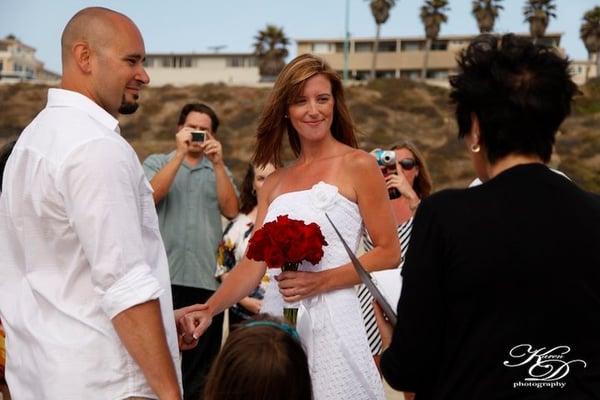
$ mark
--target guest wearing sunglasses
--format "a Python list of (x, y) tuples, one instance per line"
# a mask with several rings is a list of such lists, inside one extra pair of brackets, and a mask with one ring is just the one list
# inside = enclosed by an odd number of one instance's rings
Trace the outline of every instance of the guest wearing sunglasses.
[[(400, 192), (400, 197), (390, 200), (397, 228), (397, 234), (401, 247), (401, 254), (406, 254), (412, 226), (413, 216), (421, 200), (429, 195), (432, 189), (432, 182), (430, 174), (422, 154), (415, 145), (409, 142), (404, 141), (394, 145), (390, 150), (395, 151), (396, 161), (396, 174), (391, 174), (385, 177), (387, 190), (394, 188)], [(382, 349), (382, 341), (377, 327), (372, 304), (373, 299), (369, 292), (364, 285), (360, 285), (358, 293), (369, 342), (374, 357), (377, 363)], [(402, 284), (400, 273), (404, 260), (403, 256), (399, 268), (380, 271), (373, 273), (378, 285), (387, 297), (390, 304), (397, 304)], [(363, 235), (364, 251), (370, 251), (373, 247), (371, 239), (366, 229)]]

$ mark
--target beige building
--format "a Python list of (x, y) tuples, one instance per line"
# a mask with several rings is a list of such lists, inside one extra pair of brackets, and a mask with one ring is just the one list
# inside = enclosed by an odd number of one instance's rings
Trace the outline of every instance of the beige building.
[(583, 85), (586, 81), (586, 73), (588, 78), (589, 79), (598, 77), (597, 65), (595, 60), (591, 61), (585, 60), (573, 60), (571, 64), (571, 68), (573, 76), (573, 81), (579, 85)]
[(44, 63), (35, 58), (35, 48), (24, 44), (11, 34), (5, 38), (0, 40), (0, 83), (32, 82), (37, 83), (57, 84), (60, 80), (61, 76), (53, 72), (44, 69)]
[(171, 85), (180, 86), (194, 84), (217, 83), (224, 83), (230, 85), (257, 85), (260, 78), (258, 66), (256, 57), (251, 53), (150, 53), (146, 55), (145, 68), (150, 77), (150, 86), (156, 86)]
[[(390, 77), (403, 77), (411, 79), (420, 78), (421, 71), (423, 66), (426, 42), (423, 36), (417, 37), (389, 37), (381, 38), (379, 44), (379, 52), (377, 57), (376, 76), (381, 78)], [(456, 56), (459, 51), (468, 45), (475, 35), (450, 35), (441, 37), (432, 42), (428, 63), (427, 78), (435, 83), (447, 82), (447, 76), (456, 70)], [(322, 57), (335, 69), (342, 72), (344, 67), (344, 38), (334, 39), (297, 39), (297, 54), (311, 53)], [(374, 38), (351, 38), (349, 44), (348, 70), (350, 79), (359, 80), (367, 79), (370, 75), (374, 44)], [(561, 33), (550, 33), (542, 40), (556, 47), (560, 46)]]

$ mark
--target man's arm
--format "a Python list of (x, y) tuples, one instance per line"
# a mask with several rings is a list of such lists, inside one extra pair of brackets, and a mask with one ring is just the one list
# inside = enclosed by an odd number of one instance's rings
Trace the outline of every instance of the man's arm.
[[(175, 135), (176, 141), (176, 149), (175, 156), (161, 169), (156, 172), (150, 179), (150, 183), (154, 191), (153, 196), (154, 203), (157, 204), (167, 195), (175, 178), (176, 174), (185, 158), (192, 137), (191, 134), (192, 128), (183, 128)], [(147, 161), (143, 164), (147, 172), (148, 169), (153, 170), (150, 161), (146, 160)]]
[(229, 219), (231, 219), (238, 215), (239, 209), (238, 199), (232, 182), (228, 175), (223, 163), (214, 165), (217, 195), (220, 210), (223, 216)]
[(133, 358), (142, 368), (146, 378), (154, 392), (162, 399), (181, 399), (181, 394), (172, 358), (168, 348), (158, 300), (153, 300), (133, 306), (116, 315), (112, 320), (113, 325), (125, 347)]
[(223, 160), (221, 143), (216, 140), (213, 136), (209, 134), (208, 138), (203, 145), (203, 150), (209, 160), (213, 163), (215, 175), (217, 195), (220, 210), (222, 215), (230, 219), (234, 218), (239, 213), (239, 205), (237, 196), (231, 180), (228, 174)]
[(99, 306), (113, 323), (124, 347), (136, 361), (151, 387), (161, 399), (179, 399), (179, 384), (176, 377), (175, 367), (168, 348), (158, 298), (164, 291), (148, 264), (144, 251), (145, 246), (142, 236), (143, 213), (155, 211), (149, 193), (140, 192), (143, 179), (135, 163), (135, 155), (120, 142), (107, 137), (103, 137), (86, 143), (71, 154), (60, 167), (58, 178), (59, 189), (64, 199), (66, 210), (89, 265), (91, 282), (97, 295), (89, 301), (97, 301)]

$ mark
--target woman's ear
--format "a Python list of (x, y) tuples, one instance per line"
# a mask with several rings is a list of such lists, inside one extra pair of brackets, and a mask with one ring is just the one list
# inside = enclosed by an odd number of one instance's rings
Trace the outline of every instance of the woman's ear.
[(478, 118), (476, 114), (473, 111), (471, 114), (471, 127), (470, 131), (468, 135), (470, 144), (470, 150), (475, 153), (479, 152), (481, 149), (481, 137), (480, 126)]

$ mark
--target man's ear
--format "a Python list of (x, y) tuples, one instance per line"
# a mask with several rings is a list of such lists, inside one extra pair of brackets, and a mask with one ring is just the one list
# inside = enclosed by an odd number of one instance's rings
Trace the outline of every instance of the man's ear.
[(91, 73), (91, 51), (90, 47), (88, 43), (84, 41), (80, 41), (73, 44), (72, 49), (73, 58), (76, 64), (83, 73), (87, 74)]

